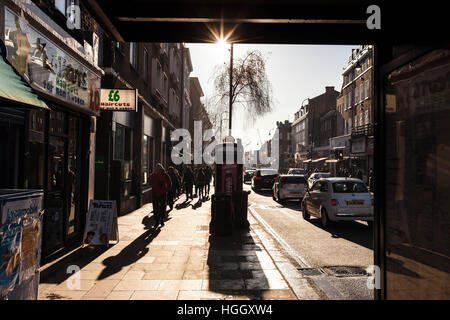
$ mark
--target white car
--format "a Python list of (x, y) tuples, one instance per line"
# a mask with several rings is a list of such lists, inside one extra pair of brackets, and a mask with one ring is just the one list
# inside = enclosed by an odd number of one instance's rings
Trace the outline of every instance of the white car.
[(302, 215), (305, 220), (309, 220), (310, 216), (314, 216), (320, 218), (323, 226), (325, 226), (331, 221), (345, 221), (360, 220), (367, 221), (370, 226), (374, 220), (373, 197), (362, 180), (353, 178), (348, 178), (334, 177), (332, 178), (323, 178), (316, 181), (312, 187), (307, 193), (303, 199), (302, 204)]
[(321, 178), (326, 178), (331, 177), (331, 173), (317, 172), (311, 174), (308, 179), (308, 187), (311, 188), (316, 181)]
[(306, 178), (302, 175), (295, 175), (290, 174), (286, 175), (281, 175), (277, 177), (273, 186), (273, 199), (279, 202), (289, 199), (302, 199), (306, 193), (307, 187), (307, 182)]

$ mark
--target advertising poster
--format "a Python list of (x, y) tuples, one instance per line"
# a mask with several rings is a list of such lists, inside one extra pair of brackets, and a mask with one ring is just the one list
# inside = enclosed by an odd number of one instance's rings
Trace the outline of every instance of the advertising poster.
[(14, 289), (14, 287), (18, 279), (19, 275), (21, 256), (21, 242), (22, 228), (20, 223), (14, 223), (1, 227), (0, 232), (0, 292), (4, 294)]
[(21, 247), (22, 257), (22, 264), (20, 274), (20, 282), (28, 279), (35, 275), (37, 269), (39, 264), (38, 258), (39, 252), (40, 242), (39, 244), (40, 236), (40, 219), (36, 218), (23, 225), (22, 235), (22, 243)]
[(110, 240), (118, 240), (117, 227), (117, 215), (115, 201), (91, 200), (89, 208), (84, 237), (84, 244), (93, 245), (99, 245), (108, 246)]

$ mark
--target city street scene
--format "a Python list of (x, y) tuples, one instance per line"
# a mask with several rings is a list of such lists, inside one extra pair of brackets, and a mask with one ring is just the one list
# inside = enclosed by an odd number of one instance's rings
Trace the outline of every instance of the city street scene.
[[(222, 3), (222, 15), (217, 15), (215, 2), (197, 7), (179, 3), (176, 10), (152, 1), (131, 1), (128, 9), (104, 0), (0, 0), (0, 300), (337, 300), (448, 299), (450, 295), (449, 197), (450, 117), (450, 50), (444, 46), (425, 46), (412, 51), (407, 45), (379, 44), (375, 41), (331, 41), (322, 32), (333, 22), (344, 29), (358, 23), (343, 16), (336, 22), (314, 20), (314, 13), (308, 18), (319, 42), (303, 40), (288, 35), (278, 38), (266, 25), (276, 28), (278, 34), (310, 27), (292, 18), (287, 24), (275, 13), (258, 21), (261, 8), (249, 1), (236, 17), (224, 19), (232, 8)], [(378, 29), (377, 5), (364, 11), (364, 29)], [(267, 1), (265, 10), (301, 10), (301, 4), (279, 5)], [(178, 314), (190, 314), (188, 308)]]

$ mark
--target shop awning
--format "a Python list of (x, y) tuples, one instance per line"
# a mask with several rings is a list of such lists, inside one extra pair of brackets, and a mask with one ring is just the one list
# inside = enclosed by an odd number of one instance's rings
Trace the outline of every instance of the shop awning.
[(313, 160), (311, 161), (315, 163), (318, 162), (328, 159), (327, 157), (322, 157), (324, 158), (321, 158)]
[(1, 56), (0, 57), (0, 97), (15, 102), (20, 105), (23, 105), (23, 107), (32, 107), (44, 109), (49, 109), (45, 102), (39, 99), (37, 95), (31, 87), (23, 77), (19, 75), (19, 74), (10, 63)]
[(329, 159), (324, 162), (328, 163), (336, 163), (340, 160), (338, 159)]
[(304, 162), (302, 163), (306, 163), (311, 162), (311, 159), (307, 159), (302, 161)]

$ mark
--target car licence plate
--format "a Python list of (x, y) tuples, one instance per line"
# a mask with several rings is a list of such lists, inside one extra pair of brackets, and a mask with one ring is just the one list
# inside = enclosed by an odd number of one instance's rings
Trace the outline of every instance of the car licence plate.
[(362, 205), (364, 204), (364, 200), (349, 200), (351, 201), (347, 201), (347, 205)]

